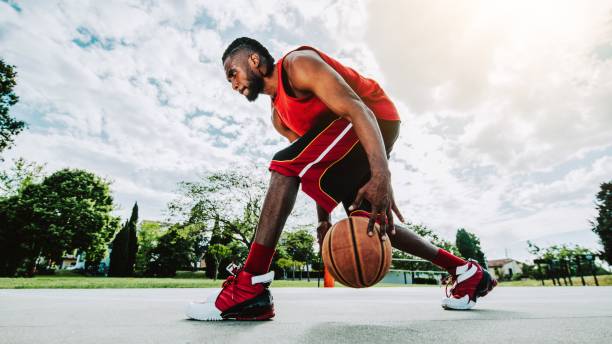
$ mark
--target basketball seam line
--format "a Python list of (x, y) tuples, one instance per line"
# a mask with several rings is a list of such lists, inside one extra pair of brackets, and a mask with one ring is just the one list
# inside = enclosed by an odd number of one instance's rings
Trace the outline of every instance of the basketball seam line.
[(359, 280), (363, 287), (367, 286), (363, 279), (359, 253), (358, 254), (357, 244), (355, 236), (355, 232), (353, 223), (353, 219), (349, 216), (349, 220), (352, 237), (355, 259), (357, 267)]
[(336, 273), (337, 277), (341, 283), (348, 286), (349, 285), (346, 281), (341, 275), (339, 271), (336, 266), (333, 256), (332, 243), (333, 235), (333, 231), (332, 229), (329, 233), (330, 237), (329, 236), (328, 246), (330, 262), (331, 262), (333, 269)]

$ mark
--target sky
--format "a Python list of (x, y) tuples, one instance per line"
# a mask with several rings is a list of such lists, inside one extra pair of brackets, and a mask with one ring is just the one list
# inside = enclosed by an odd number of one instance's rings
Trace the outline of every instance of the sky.
[[(127, 217), (133, 203), (138, 200), (141, 219), (167, 219), (166, 204), (176, 197), (178, 181), (194, 181), (207, 172), (225, 169), (246, 169), (267, 180), (267, 164), (273, 154), (288, 144), (270, 125), (270, 99), (264, 95), (252, 104), (231, 89), (225, 78), (220, 60), (223, 50), (235, 38), (246, 35), (262, 42), (276, 58), (301, 45), (312, 45), (379, 82), (398, 107), (403, 124), (390, 161), (395, 196), (404, 216), (412, 222), (425, 224), (451, 240), (457, 228), (465, 228), (477, 234), (490, 258), (500, 258), (512, 244), (529, 239), (570, 235), (577, 243), (595, 243), (588, 220), (595, 218), (594, 197), (601, 183), (612, 180), (612, 1), (331, 1), (36, 1), (0, 0), (0, 57), (17, 68), (19, 101), (11, 114), (30, 125), (16, 140), (15, 147), (4, 153), (4, 169), (17, 157), (46, 164), (47, 172), (66, 167), (87, 169), (110, 180), (118, 215)], [(291, 224), (315, 223), (316, 217), (313, 202), (300, 195)], [(336, 210), (334, 220), (344, 215)]]

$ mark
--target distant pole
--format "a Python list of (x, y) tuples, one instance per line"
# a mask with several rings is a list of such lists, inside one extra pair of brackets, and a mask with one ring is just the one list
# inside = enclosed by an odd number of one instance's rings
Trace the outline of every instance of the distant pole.
[(558, 261), (558, 270), (559, 274), (563, 280), (565, 286), (569, 285), (566, 279), (566, 271), (564, 265), (564, 261), (563, 259)]
[(553, 286), (556, 286), (556, 281), (555, 281), (552, 269), (552, 266), (550, 261), (545, 261), (546, 263), (546, 277), (551, 279)]
[(594, 262), (594, 257), (590, 254), (586, 256), (586, 259), (589, 261), (591, 269), (592, 275), (593, 275), (596, 286), (599, 286), (598, 280), (596, 274), (596, 268)]
[(544, 280), (545, 278), (544, 273), (542, 271), (541, 266), (539, 262), (537, 263), (534, 262), (536, 265), (537, 270), (541, 280), (542, 286), (546, 285), (545, 284)]
[[(559, 261), (555, 260), (553, 260), (553, 266), (554, 276), (556, 277), (558, 286), (561, 286), (561, 271)], [(566, 286), (567, 284), (567, 283), (564, 279), (565, 283)]]
[(581, 279), (582, 285), (584, 286), (586, 285), (583, 274), (582, 267), (581, 257), (579, 254), (577, 257), (576, 255), (577, 272), (579, 275)]

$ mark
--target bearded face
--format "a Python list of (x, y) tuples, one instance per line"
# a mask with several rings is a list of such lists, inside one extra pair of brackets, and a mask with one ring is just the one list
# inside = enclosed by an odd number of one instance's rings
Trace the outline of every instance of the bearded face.
[(228, 57), (224, 63), (227, 80), (231, 84), (233, 89), (243, 95), (251, 102), (256, 100), (259, 94), (263, 91), (264, 85), (264, 81), (263, 76), (256, 72), (255, 68), (249, 64), (248, 60), (249, 56), (245, 54), (236, 54), (238, 55)]
[(264, 80), (262, 76), (258, 75), (249, 68), (247, 70), (247, 85), (245, 90), (246, 94), (242, 93), (247, 99), (248, 101), (252, 102), (256, 100), (259, 94), (263, 91), (264, 85)]

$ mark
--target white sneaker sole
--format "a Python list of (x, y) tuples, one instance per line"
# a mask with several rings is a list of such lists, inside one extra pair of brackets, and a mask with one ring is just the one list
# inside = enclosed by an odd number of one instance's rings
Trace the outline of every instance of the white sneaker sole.
[(218, 291), (210, 295), (205, 301), (201, 302), (192, 302), (187, 305), (186, 312), (186, 316), (190, 319), (202, 321), (219, 321), (224, 319), (221, 316), (221, 311), (215, 307), (215, 302), (221, 290)]
[(476, 305), (476, 302), (470, 300), (468, 295), (465, 295), (464, 297), (460, 299), (450, 298), (446, 298), (442, 299), (442, 305), (441, 303), (442, 308), (446, 309), (447, 310), (468, 310), (472, 308)]

